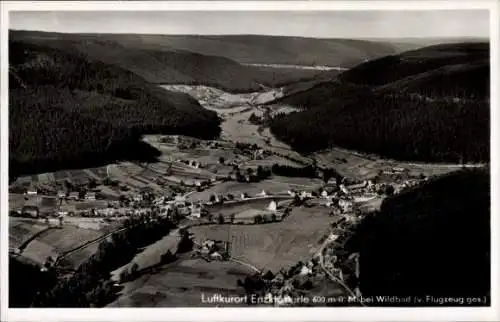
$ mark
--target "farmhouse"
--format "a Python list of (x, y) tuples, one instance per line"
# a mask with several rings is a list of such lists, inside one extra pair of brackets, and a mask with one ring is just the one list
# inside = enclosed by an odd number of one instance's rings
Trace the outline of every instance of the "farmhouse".
[(162, 208), (160, 211), (160, 216), (163, 217), (169, 218), (170, 216), (170, 211), (171, 211), (170, 207), (165, 207), (167, 208)]
[(133, 213), (134, 215), (138, 215), (145, 214), (146, 213), (144, 208), (139, 208), (137, 209), (133, 209)]
[(259, 193), (255, 196), (259, 197), (263, 197), (267, 196), (267, 192), (266, 194), (265, 190), (261, 190), (263, 191)]
[(201, 255), (208, 255), (210, 253), (210, 249), (206, 246), (202, 246), (200, 250)]
[(214, 260), (223, 260), (223, 256), (218, 252), (214, 252), (210, 254), (210, 258)]
[(274, 212), (278, 211), (277, 210), (277, 205), (275, 201), (273, 199), (269, 204), (267, 208), (267, 210)]
[(345, 187), (349, 190), (347, 191), (355, 191), (363, 188), (367, 185), (366, 184), (365, 182), (361, 182), (363, 183), (354, 184), (347, 187)]
[(176, 204), (184, 203), (186, 202), (186, 198), (185, 197), (181, 195), (177, 195), (176, 197), (175, 195), (174, 202)]
[(37, 195), (37, 189), (33, 188), (31, 188), (27, 190), (26, 194), (29, 195)]
[(94, 192), (88, 192), (87, 194), (86, 192), (85, 199), (91, 201), (97, 200), (96, 199), (96, 193)]
[(351, 201), (344, 199), (340, 199), (339, 201), (339, 205), (345, 213), (351, 210), (353, 206), (353, 203)]
[(181, 207), (177, 208), (177, 210), (178, 214), (182, 216), (186, 216), (190, 214), (191, 212), (191, 211), (189, 207), (183, 206), (185, 207)]
[(335, 234), (331, 233), (333, 234), (330, 234), (328, 238), (330, 241), (334, 241), (338, 239), (339, 236)]
[(349, 191), (345, 185), (341, 184), (339, 187), (341, 191), (345, 194), (349, 194)]
[(208, 239), (206, 240), (202, 243), (203, 248), (204, 247), (206, 247), (210, 250), (211, 249), (215, 246), (215, 241), (213, 240)]
[(153, 202), (156, 205), (160, 205), (164, 203), (165, 199), (165, 197), (164, 196), (160, 196), (156, 198), (155, 198)]
[(332, 178), (328, 180), (326, 184), (327, 187), (336, 188), (337, 186), (337, 180), (336, 178)]
[(112, 215), (115, 210), (116, 209), (110, 208), (105, 208), (101, 209), (97, 209), (95, 210), (97, 214), (105, 216), (109, 216)]
[(310, 198), (312, 198), (312, 194), (311, 192), (301, 191), (300, 196), (301, 199)]
[(79, 193), (77, 192), (70, 192), (69, 197), (68, 195), (68, 199), (77, 200), (79, 199)]
[(31, 217), (36, 218), (39, 216), (39, 208), (35, 206), (24, 206), (21, 211), (22, 215)]
[(202, 208), (201, 205), (192, 205), (191, 208), (191, 216), (197, 218), (201, 218), (201, 212)]
[(303, 276), (312, 274), (312, 270), (308, 267), (304, 265), (304, 267), (303, 265), (299, 274)]

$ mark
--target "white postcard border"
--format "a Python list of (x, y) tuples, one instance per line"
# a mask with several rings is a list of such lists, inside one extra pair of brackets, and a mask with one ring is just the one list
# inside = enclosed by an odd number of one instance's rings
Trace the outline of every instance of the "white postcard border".
[[(499, 107), (498, 77), (499, 5), (497, 1), (400, 1), (389, 1), (232, 1), (43, 1), (1, 1), (1, 93), (0, 124), (1, 144), (1, 170), (0, 174), (1, 190), (0, 200), (1, 212), (0, 266), (1, 272), (1, 321), (249, 321), (367, 321), (378, 320), (401, 321), (500, 321), (499, 302), (498, 258), (499, 210), (500, 197), (498, 184), (500, 179), (499, 150), (500, 145), (498, 128), (500, 124)], [(488, 308), (418, 308), (414, 309), (398, 308), (221, 308), (174, 308), (140, 309), (127, 308), (113, 309), (8, 309), (8, 186), (8, 25), (8, 11), (133, 11), (163, 10), (192, 11), (274, 10), (278, 11), (349, 10), (445, 10), (449, 9), (490, 9), (491, 91), (491, 222), (492, 226), (491, 245), (492, 306)]]

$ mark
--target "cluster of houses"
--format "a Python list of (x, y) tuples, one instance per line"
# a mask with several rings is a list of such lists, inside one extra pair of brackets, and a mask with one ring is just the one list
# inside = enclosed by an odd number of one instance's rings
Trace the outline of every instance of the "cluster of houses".
[(178, 195), (171, 199), (164, 196), (159, 196), (153, 200), (153, 205), (158, 208), (160, 212), (160, 216), (169, 218), (173, 216), (174, 213), (181, 217), (185, 217), (200, 218), (205, 211), (203, 204), (200, 202), (194, 203), (188, 202), (184, 196)]
[(268, 150), (265, 150), (261, 148), (260, 149), (254, 150), (252, 153), (252, 159), (255, 160), (259, 160), (264, 159), (272, 155), (272, 152)]
[(203, 168), (204, 166), (203, 164), (198, 161), (194, 160), (184, 160), (178, 159), (175, 161), (184, 163), (191, 167), (198, 169), (199, 168)]
[(208, 261), (216, 260), (220, 261), (228, 259), (230, 252), (230, 243), (228, 242), (208, 239), (203, 241), (193, 253), (193, 257), (203, 258)]
[[(58, 191), (57, 196), (57, 197), (61, 199), (76, 200), (80, 200), (80, 193), (76, 191), (74, 191), (67, 193), (64, 191)], [(86, 192), (83, 197), (84, 200), (91, 201), (95, 201), (96, 199), (96, 192), (90, 191), (92, 192)]]
[[(57, 198), (61, 199), (78, 200), (82, 199), (81, 197), (80, 199), (80, 192), (76, 191), (72, 191), (68, 192), (62, 190), (58, 190), (56, 194)], [(29, 188), (23, 193), (27, 196), (35, 196), (39, 194), (39, 190), (35, 187), (31, 187)], [(87, 200), (91, 201), (96, 200), (96, 192), (94, 191), (89, 191), (84, 194), (83, 199)], [(54, 193), (55, 191), (51, 192)]]

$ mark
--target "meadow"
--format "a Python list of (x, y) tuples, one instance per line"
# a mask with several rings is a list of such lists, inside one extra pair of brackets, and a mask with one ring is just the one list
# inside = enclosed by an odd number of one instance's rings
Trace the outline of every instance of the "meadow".
[(190, 229), (198, 242), (208, 239), (229, 241), (232, 243), (231, 250), (231, 256), (249, 263), (259, 269), (270, 270), (277, 273), (281, 268), (294, 265), (300, 260), (305, 261), (309, 260), (319, 248), (321, 237), (329, 232), (329, 223), (336, 219), (328, 215), (328, 209), (321, 207), (311, 208), (299, 207), (292, 210), (290, 214), (280, 222), (258, 225), (211, 225), (194, 227)]

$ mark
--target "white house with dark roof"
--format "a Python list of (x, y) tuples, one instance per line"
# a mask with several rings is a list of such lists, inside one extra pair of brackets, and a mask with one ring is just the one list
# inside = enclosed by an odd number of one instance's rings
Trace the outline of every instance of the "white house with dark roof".
[(261, 190), (263, 191), (259, 193), (258, 192), (257, 197), (263, 197), (267, 196), (267, 194), (265, 190)]
[(277, 204), (275, 200), (272, 200), (269, 204), (267, 208), (267, 210), (274, 212), (278, 211), (277, 210)]
[(68, 199), (72, 199), (75, 200), (79, 199), (79, 193), (74, 191), (72, 193), (71, 191), (68, 197)]
[(86, 192), (85, 199), (91, 201), (97, 200), (96, 199), (96, 193), (94, 192), (88, 192), (87, 194)]
[(35, 188), (31, 188), (27, 190), (26, 193), (28, 195), (37, 195), (37, 189)]

